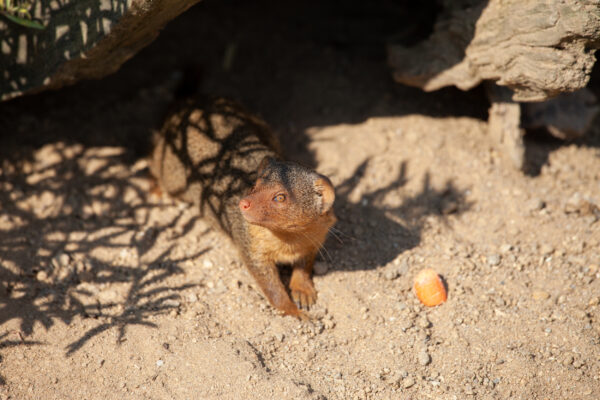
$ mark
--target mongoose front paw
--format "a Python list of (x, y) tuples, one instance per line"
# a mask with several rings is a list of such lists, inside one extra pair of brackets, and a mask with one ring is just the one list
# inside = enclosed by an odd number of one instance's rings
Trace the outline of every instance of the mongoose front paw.
[(309, 309), (313, 305), (314, 305), (317, 299), (317, 293), (315, 289), (311, 279), (302, 277), (304, 275), (298, 275), (295, 280), (293, 275), (292, 279), (290, 283), (291, 296), (293, 300), (300, 308), (305, 309)]

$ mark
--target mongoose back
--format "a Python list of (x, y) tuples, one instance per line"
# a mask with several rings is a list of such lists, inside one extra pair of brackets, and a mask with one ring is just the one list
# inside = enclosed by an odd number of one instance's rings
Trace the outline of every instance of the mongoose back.
[[(303, 318), (305, 314), (300, 309), (313, 305), (317, 296), (311, 277), (315, 257), (336, 219), (332, 207), (335, 196), (333, 187), (328, 178), (296, 163), (282, 161), (277, 140), (263, 121), (249, 114), (239, 105), (231, 100), (215, 99), (205, 102), (189, 99), (180, 104), (168, 117), (157, 139), (153, 153), (150, 168), (161, 189), (170, 195), (198, 205), (202, 214), (230, 236), (238, 247), (248, 269), (271, 304), (284, 314)], [(293, 268), (289, 286), (292, 298), (288, 295), (278, 273), (277, 264), (289, 264)]]

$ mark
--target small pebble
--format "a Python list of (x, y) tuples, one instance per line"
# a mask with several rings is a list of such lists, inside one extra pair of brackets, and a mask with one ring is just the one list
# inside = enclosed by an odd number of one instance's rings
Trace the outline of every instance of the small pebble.
[(400, 320), (399, 321), (399, 328), (403, 331), (405, 331), (411, 328), (414, 324), (413, 320), (407, 317)]
[(396, 279), (399, 275), (397, 270), (393, 269), (389, 270), (387, 270), (384, 274), (384, 278), (387, 280), (392, 280)]
[(423, 366), (427, 366), (431, 361), (431, 358), (429, 354), (425, 351), (421, 351), (417, 356), (419, 364)]
[[(228, 283), (228, 287), (231, 291), (239, 289), (242, 285), (242, 283), (239, 279), (235, 278), (233, 279), (231, 279)], [(223, 286), (225, 286), (224, 283)]]
[(162, 367), (164, 365), (164, 361), (160, 359), (158, 361), (157, 359), (156, 366), (158, 367)]
[(474, 393), (472, 386), (467, 384), (466, 386), (465, 384), (464, 393), (467, 395), (473, 395)]
[(496, 266), (500, 264), (500, 260), (501, 260), (500, 256), (497, 254), (492, 254), (487, 256), (487, 264), (490, 266)]
[(506, 254), (512, 251), (513, 250), (513, 246), (509, 244), (502, 244), (499, 249), (500, 253), (505, 254)]
[(576, 309), (572, 311), (572, 315), (577, 319), (587, 319), (588, 315), (586, 311), (578, 309)]
[(197, 302), (198, 300), (198, 298), (196, 294), (194, 293), (192, 293), (188, 295), (188, 302), (193, 303)]
[(171, 307), (176, 308), (180, 306), (180, 301), (173, 299), (166, 299), (165, 301), (164, 299), (163, 305), (167, 307)]
[(535, 290), (532, 292), (532, 296), (534, 300), (538, 301), (542, 301), (547, 299), (551, 296), (550, 295), (548, 292), (541, 290)]
[(542, 200), (538, 198), (534, 198), (530, 200), (526, 203), (526, 208), (529, 212), (533, 212), (541, 210), (546, 207), (546, 203)]
[(554, 248), (550, 245), (546, 243), (543, 243), (540, 249), (540, 254), (541, 252), (542, 256), (547, 256), (554, 252)]
[(429, 322), (428, 318), (424, 315), (417, 320), (417, 326), (424, 329), (429, 328), (431, 325), (430, 320)]
[(404, 379), (402, 383), (403, 388), (407, 389), (415, 385), (416, 382), (415, 382), (414, 378), (410, 377), (408, 377)]
[(70, 261), (71, 260), (69, 255), (65, 253), (61, 253), (58, 257), (58, 261), (60, 266), (62, 267), (66, 267), (69, 265)]
[(335, 327), (335, 323), (333, 320), (329, 319), (326, 319), (322, 321), (323, 327), (327, 329), (332, 329)]
[(46, 271), (42, 270), (43, 271), (39, 271), (36, 275), (36, 279), (39, 281), (46, 281), (48, 277), (48, 275)]
[(579, 192), (576, 192), (569, 198), (565, 204), (564, 209), (565, 213), (572, 213), (579, 212), (582, 207), (583, 207), (584, 201), (584, 200)]
[(397, 272), (400, 276), (405, 275), (408, 273), (409, 268), (409, 264), (407, 260), (408, 259), (403, 259), (400, 263), (400, 264), (397, 268)]
[(566, 366), (570, 365), (574, 362), (574, 358), (573, 355), (569, 354), (568, 354), (563, 358), (562, 363), (562, 365)]
[(313, 271), (315, 275), (322, 275), (326, 274), (329, 268), (328, 264), (326, 262), (322, 261), (318, 261), (316, 262), (315, 262), (313, 267)]

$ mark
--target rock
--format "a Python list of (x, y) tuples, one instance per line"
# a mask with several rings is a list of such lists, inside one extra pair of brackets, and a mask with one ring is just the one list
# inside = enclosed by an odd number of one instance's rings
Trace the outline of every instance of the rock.
[(561, 361), (562, 365), (567, 366), (568, 366), (574, 363), (574, 358), (572, 354), (566, 354)]
[(501, 259), (499, 255), (497, 254), (490, 254), (492, 255), (488, 255), (486, 259), (488, 265), (491, 266), (496, 266), (500, 264)]
[(411, 377), (406, 377), (402, 382), (402, 387), (406, 389), (407, 389), (415, 385), (415, 379)]
[(313, 271), (315, 275), (322, 275), (326, 274), (329, 268), (329, 266), (326, 262), (322, 261), (316, 261), (313, 267)]
[(600, 16), (597, 12), (597, 4), (589, 2), (551, 0), (543, 2), (536, 0), (511, 1), (499, 0), (473, 0), (464, 2), (443, 1), (444, 7), (435, 24), (434, 32), (424, 41), (412, 47), (392, 46), (388, 47), (388, 60), (393, 70), (394, 79), (398, 82), (430, 91), (453, 85), (463, 90), (471, 89), (486, 79), (513, 90), (512, 100), (517, 101), (543, 101), (565, 92), (573, 92), (586, 86), (595, 61), (593, 48), (598, 48), (600, 35)]
[(75, 2), (54, 2), (52, 6), (35, 7), (31, 9), (34, 18), (41, 20), (46, 29), (41, 30), (24, 28), (4, 18), (0, 19), (0, 31), (3, 37), (3, 67), (4, 75), (0, 83), (0, 99), (4, 100), (16, 97), (24, 93), (33, 93), (48, 89), (55, 89), (82, 79), (97, 79), (114, 72), (126, 61), (155, 39), (165, 24), (195, 4), (199, 0), (132, 0), (120, 1), (117, 6), (112, 0), (83, 0)]
[(396, 279), (399, 275), (397, 270), (395, 269), (387, 269), (389, 270), (385, 271), (383, 275), (386, 280), (392, 280)]
[(554, 252), (554, 248), (549, 244), (545, 243), (541, 245), (540, 252), (542, 256), (547, 256)]
[(526, 203), (525, 207), (528, 212), (534, 212), (539, 211), (545, 208), (546, 207), (546, 203), (542, 200), (538, 198), (534, 198), (530, 200)]
[(429, 322), (428, 318), (424, 315), (417, 319), (417, 326), (423, 329), (429, 328), (431, 325), (430, 320)]
[(398, 324), (400, 329), (403, 331), (405, 331), (411, 328), (414, 324), (413, 320), (408, 317), (405, 317), (400, 320)]
[(68, 267), (71, 260), (70, 256), (66, 253), (60, 252), (52, 259), (52, 263), (55, 268), (59, 269)]
[(399, 276), (402, 276), (407, 274), (409, 270), (409, 264), (407, 260), (408, 259), (403, 259), (398, 265), (396, 270)]
[(190, 303), (194, 303), (198, 301), (198, 298), (196, 294), (194, 293), (190, 293), (187, 297), (188, 302)]
[(575, 192), (566, 202), (564, 208), (565, 213), (577, 213), (581, 215), (589, 215), (593, 214), (598, 213), (598, 207), (593, 203), (589, 200), (584, 198), (579, 192)]
[(532, 298), (537, 301), (542, 301), (547, 299), (551, 296), (550, 295), (548, 292), (541, 290), (534, 290), (532, 293)]
[(392, 281), (398, 277), (398, 271), (394, 270), (388, 270), (384, 272), (383, 277), (389, 281)]
[[(488, 131), (498, 147), (517, 169), (523, 169), (525, 152), (523, 141), (524, 129), (542, 126), (559, 138), (572, 139), (585, 133), (600, 109), (592, 92), (584, 89), (588, 82), (595, 61), (594, 52), (587, 49), (600, 47), (600, 15), (596, 12), (597, 4), (590, 2), (582, 4), (576, 1), (551, 0), (542, 2), (538, 0), (509, 1), (501, 0), (473, 0), (457, 2), (446, 0), (434, 26), (434, 32), (425, 40), (413, 46), (394, 45), (388, 46), (388, 62), (393, 70), (393, 77), (397, 82), (430, 91), (452, 85), (466, 91), (485, 81), (491, 103), (488, 122)], [(525, 105), (518, 102), (546, 102)], [(549, 100), (563, 94), (559, 99)]]
[(418, 353), (417, 357), (419, 364), (423, 366), (427, 366), (431, 361), (431, 358), (429, 354), (425, 351), (422, 351)]
[(41, 282), (46, 282), (48, 279), (48, 275), (46, 271), (42, 270), (36, 274), (36, 279)]
[(467, 384), (464, 388), (464, 393), (467, 395), (473, 395), (475, 394), (473, 389), (472, 386)]

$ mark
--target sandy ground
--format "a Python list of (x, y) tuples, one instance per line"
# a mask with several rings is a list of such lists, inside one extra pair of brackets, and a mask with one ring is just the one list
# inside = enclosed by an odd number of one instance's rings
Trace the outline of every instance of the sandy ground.
[[(282, 10), (264, 3), (254, 8), (237, 1), (233, 9), (209, 0), (172, 23), (155, 43), (110, 78), (0, 105), (0, 399), (600, 399), (600, 120), (586, 138), (574, 143), (557, 142), (539, 134), (527, 140), (528, 174), (512, 170), (486, 135), (486, 101), (481, 91), (464, 93), (451, 89), (429, 94), (393, 84), (384, 63), (383, 46), (389, 26), (375, 10), (339, 17), (326, 9), (308, 25), (305, 18), (311, 5)], [(311, 324), (276, 315), (257, 288), (228, 239), (202, 221), (193, 207), (149, 195), (147, 163), (148, 140), (169, 104), (178, 72), (189, 63), (203, 66), (202, 91), (236, 98), (267, 120), (281, 137), (289, 157), (310, 165), (329, 176), (336, 186), (338, 223), (319, 260), (320, 275), (314, 277), (319, 296)], [(411, 290), (413, 277), (423, 268), (434, 268), (447, 280), (449, 300), (435, 309), (421, 306)]]

